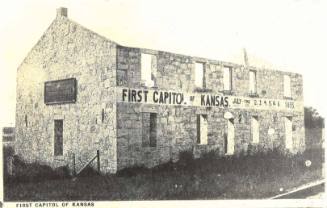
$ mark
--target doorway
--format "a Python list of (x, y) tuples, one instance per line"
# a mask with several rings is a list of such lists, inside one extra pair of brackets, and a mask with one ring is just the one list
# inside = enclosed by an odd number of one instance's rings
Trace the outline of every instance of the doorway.
[(63, 120), (54, 120), (54, 155), (57, 156), (62, 156), (63, 154)]

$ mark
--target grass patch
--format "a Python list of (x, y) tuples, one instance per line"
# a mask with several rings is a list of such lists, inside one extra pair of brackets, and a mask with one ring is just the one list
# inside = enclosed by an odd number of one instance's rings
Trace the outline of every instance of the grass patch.
[(70, 177), (68, 167), (64, 166), (53, 169), (50, 167), (46, 165), (41, 165), (37, 163), (26, 163), (21, 160), (15, 156), (14, 155), (14, 160), (13, 164), (15, 168), (14, 169), (14, 175), (12, 176), (8, 175), (5, 171), (4, 178), (4, 183), (7, 184), (13, 184), (31, 182), (40, 182), (52, 180), (56, 180), (69, 179)]
[[(277, 149), (265, 152), (259, 152), (239, 156), (219, 157), (217, 153), (213, 151), (205, 154), (200, 159), (194, 159), (191, 153), (187, 152), (181, 153), (180, 159), (177, 163), (169, 162), (150, 169), (139, 167), (128, 168), (120, 171), (115, 175), (99, 175), (95, 174), (77, 178), (75, 181), (67, 178), (38, 181), (20, 181), (12, 180), (5, 183), (4, 192), (4, 197), (6, 201), (52, 200), (163, 200), (186, 199), (242, 199), (263, 198), (272, 196), (281, 193), (280, 188), (286, 190), (321, 178), (323, 157), (323, 150), (309, 150), (301, 154), (293, 155), (286, 155)], [(312, 164), (309, 168), (305, 164), (305, 160), (311, 160)]]

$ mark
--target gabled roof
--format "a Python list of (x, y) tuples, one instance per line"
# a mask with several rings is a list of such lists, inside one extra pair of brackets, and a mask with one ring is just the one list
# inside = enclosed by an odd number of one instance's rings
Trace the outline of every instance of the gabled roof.
[(51, 23), (39, 39), (29, 51), (21, 63), (18, 67), (17, 70), (19, 70), (19, 69), (24, 62), (28, 59), (30, 55), (37, 47), (43, 40), (46, 35), (56, 24), (60, 23), (69, 22), (75, 25), (83, 30), (88, 32), (108, 42), (118, 45), (117, 43), (87, 28), (72, 20), (65, 16), (59, 15), (58, 16), (58, 12), (56, 17)]
[[(241, 49), (236, 53), (228, 58), (225, 58), (225, 61), (215, 60), (210, 59), (201, 57), (197, 57), (190, 55), (181, 54), (177, 54), (172, 52), (157, 50), (149, 49), (145, 49), (144, 47), (144, 50), (150, 50), (163, 52), (170, 53), (178, 55), (188, 56), (200, 59), (203, 59), (215, 62), (230, 64), (234, 65), (247, 66), (251, 68), (260, 69), (277, 70), (277, 68), (281, 68), (269, 62), (250, 53), (247, 53), (245, 49), (241, 50)], [(24, 62), (29, 55), (42, 39), (46, 33), (50, 30), (51, 27), (59, 21), (68, 21), (72, 23), (86, 31), (87, 31), (92, 34), (97, 36), (102, 39), (117, 45), (118, 46), (125, 47), (143, 49), (140, 47), (131, 47), (122, 45), (108, 38), (93, 31), (74, 21), (67, 17), (67, 9), (65, 8), (58, 8), (57, 11), (57, 15), (56, 17), (38, 41), (31, 50), (30, 50), (25, 58), (18, 68), (20, 68), (21, 64), (24, 63)]]

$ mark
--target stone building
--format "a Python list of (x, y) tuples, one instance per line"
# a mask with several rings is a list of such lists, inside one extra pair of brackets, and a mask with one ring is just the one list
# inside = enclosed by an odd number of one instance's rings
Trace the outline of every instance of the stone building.
[(17, 75), (16, 140), (16, 152), (28, 162), (37, 162), (55, 167), (66, 165), (72, 166), (72, 156), (75, 156), (76, 169), (80, 168), (92, 158), (99, 149), (100, 155), (101, 172), (115, 172), (125, 167), (138, 166), (151, 167), (171, 160), (176, 161), (180, 152), (186, 150), (192, 151), (197, 158), (207, 151), (214, 150), (223, 155), (237, 154), (248, 149), (249, 145), (264, 149), (281, 146), (293, 153), (303, 151), (305, 147), (304, 136), (302, 75), (298, 74), (259, 68), (226, 62), (194, 57), (167, 52), (122, 46), (85, 28), (67, 17), (67, 9), (59, 8), (55, 19), (18, 68)]

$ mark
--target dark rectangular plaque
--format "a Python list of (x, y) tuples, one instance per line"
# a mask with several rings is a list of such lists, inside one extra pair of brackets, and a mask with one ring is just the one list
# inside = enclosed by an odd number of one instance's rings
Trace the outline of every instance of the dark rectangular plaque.
[(44, 89), (44, 100), (45, 104), (56, 104), (71, 103), (75, 103), (76, 101), (77, 87), (77, 82), (75, 78), (70, 78), (68, 79), (51, 81), (45, 82)]

